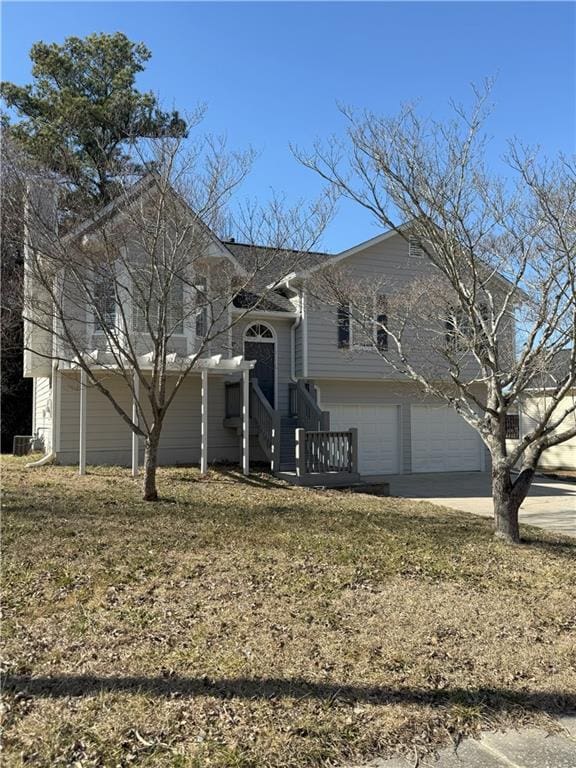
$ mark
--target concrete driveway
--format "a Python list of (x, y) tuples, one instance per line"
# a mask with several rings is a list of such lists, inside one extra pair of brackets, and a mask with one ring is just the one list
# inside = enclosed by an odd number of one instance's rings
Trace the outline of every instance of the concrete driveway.
[[(490, 477), (489, 473), (471, 472), (448, 473), (393, 475), (387, 478), (390, 484), (390, 495), (429, 502), (491, 518), (493, 514), (490, 486)], [(558, 533), (576, 536), (576, 483), (559, 481), (541, 477), (536, 477), (528, 497), (520, 508), (520, 522), (540, 527)]]

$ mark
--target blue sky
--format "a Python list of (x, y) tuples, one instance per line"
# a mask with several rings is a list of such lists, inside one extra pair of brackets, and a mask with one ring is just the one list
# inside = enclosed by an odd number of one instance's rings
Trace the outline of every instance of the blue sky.
[[(269, 3), (102, 2), (98, 3), (4, 2), (2, 6), (2, 79), (25, 84), (30, 78), (28, 52), (34, 41), (61, 42), (65, 37), (99, 31), (122, 31), (135, 41), (144, 41), (154, 54), (137, 85), (157, 92), (165, 105), (185, 110), (205, 101), (210, 109), (202, 129), (227, 135), (230, 147), (255, 146), (260, 155), (242, 194), (263, 199), (273, 190), (286, 193), (288, 200), (316, 195), (320, 182), (292, 159), (288, 142), (309, 147), (315, 138), (342, 133), (343, 124), (336, 105), (337, 101), (386, 114), (397, 111), (402, 101), (419, 100), (424, 113), (439, 118), (447, 114), (449, 99), (468, 100), (470, 83), (497, 75), (493, 99), (495, 110), (488, 127), (493, 139), (490, 150), (494, 161), (504, 149), (507, 137), (515, 135), (530, 143), (540, 143), (548, 154), (576, 149), (576, 3), (533, 2)], [(380, 230), (367, 214), (349, 204), (342, 205), (322, 244), (335, 252), (375, 235)]]

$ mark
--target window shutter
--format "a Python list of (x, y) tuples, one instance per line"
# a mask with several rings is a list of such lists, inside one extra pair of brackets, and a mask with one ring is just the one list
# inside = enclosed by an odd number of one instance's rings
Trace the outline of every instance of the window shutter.
[(196, 317), (196, 330), (195, 328), (196, 337), (203, 339), (207, 336), (208, 330), (208, 311), (206, 306), (197, 311)]
[(97, 331), (111, 330), (114, 326), (116, 321), (116, 300), (114, 278), (111, 274), (103, 272), (95, 276), (94, 295), (95, 308), (94, 319), (94, 326)]
[(337, 317), (338, 339), (338, 348), (349, 348), (350, 344), (350, 314), (349, 303), (338, 305)]
[(378, 350), (388, 350), (388, 333), (382, 325), (386, 326), (388, 322), (388, 317), (386, 313), (386, 296), (378, 296), (378, 309), (379, 313), (376, 318), (376, 343)]

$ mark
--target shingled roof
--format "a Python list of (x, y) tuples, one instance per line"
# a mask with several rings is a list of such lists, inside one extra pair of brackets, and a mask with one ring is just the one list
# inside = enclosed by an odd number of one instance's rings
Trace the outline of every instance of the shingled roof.
[[(268, 286), (285, 278), (288, 274), (310, 268), (333, 258), (330, 253), (281, 249), (246, 243), (238, 243), (233, 240), (222, 240), (223, 244), (234, 256), (247, 273), (254, 276), (250, 285), (250, 291), (241, 291), (234, 302), (235, 306), (244, 308), (258, 304), (258, 308), (268, 311), (294, 311), (294, 305), (280, 292), (267, 289)], [(266, 293), (265, 298), (259, 301), (259, 295)]]

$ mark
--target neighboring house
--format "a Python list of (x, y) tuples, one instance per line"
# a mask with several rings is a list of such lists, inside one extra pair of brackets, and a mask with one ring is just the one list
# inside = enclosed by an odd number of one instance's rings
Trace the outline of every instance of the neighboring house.
[[(242, 374), (234, 367), (242, 361), (253, 361), (252, 377), (258, 381), (250, 386), (250, 459), (268, 462), (276, 473), (297, 482), (344, 482), (356, 477), (375, 478), (397, 473), (487, 470), (489, 457), (478, 435), (459, 415), (443, 403), (424, 396), (415, 384), (398, 375), (361, 337), (348, 318), (341, 318), (338, 307), (312, 300), (308, 287), (312, 275), (337, 263), (365, 280), (389, 278), (398, 286), (430, 271), (428, 260), (401, 235), (392, 230), (336, 255), (309, 253), (300, 268), (284, 279), (283, 265), (277, 264), (277, 272), (266, 276), (273, 286), (262, 301), (235, 325), (226, 339), (206, 355), (208, 374), (206, 442), (201, 441), (201, 366), (190, 374), (166, 416), (159, 453), (160, 464), (191, 464), (200, 462), (203, 446), (208, 462), (242, 462)], [(24, 375), (34, 378), (34, 431), (44, 438), (45, 447), (58, 463), (73, 464), (79, 461), (80, 408), (79, 371), (72, 366), (26, 352)], [(132, 434), (104, 396), (93, 388), (86, 392), (86, 459), (89, 464), (131, 465)], [(213, 236), (206, 258), (209, 270), (218, 270), (222, 260), (240, 272), (249, 268), (265, 247), (222, 241)], [(193, 352), (199, 327), (185, 325), (174, 339), (174, 355), (183, 357)], [(253, 292), (237, 295), (231, 314), (239, 317), (258, 301), (258, 286)], [(109, 388), (116, 392), (126, 410), (130, 408), (130, 394), (122, 395), (112, 372), (103, 372)], [(99, 350), (100, 338), (95, 323), (85, 340), (88, 349)], [(301, 446), (295, 456), (295, 430)], [(49, 338), (37, 342), (49, 346)]]
[[(546, 381), (552, 374), (547, 374), (541, 384), (533, 390), (524, 399), (520, 416), (520, 435), (524, 434), (532, 428), (536, 419), (551, 403), (546, 393), (553, 381)], [(540, 468), (551, 470), (576, 470), (576, 436), (543, 452), (539, 463)], [(560, 401), (556, 409), (554, 417), (559, 416), (571, 410), (562, 423), (558, 431), (564, 431), (576, 425), (576, 411), (574, 407), (576, 403), (576, 386), (574, 386), (564, 399)], [(570, 353), (567, 349), (563, 356), (559, 356), (557, 376), (560, 380), (566, 376), (570, 359)]]

